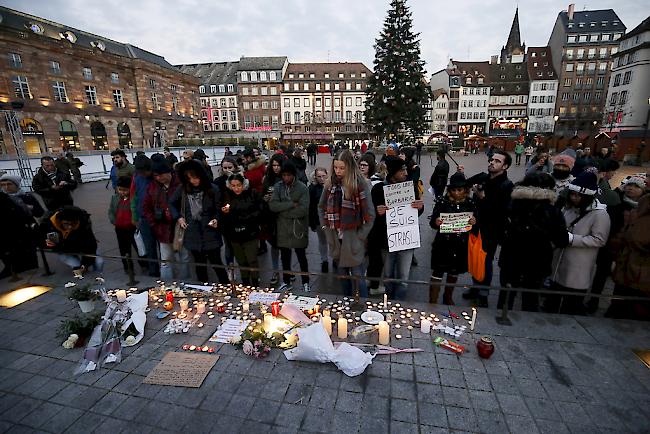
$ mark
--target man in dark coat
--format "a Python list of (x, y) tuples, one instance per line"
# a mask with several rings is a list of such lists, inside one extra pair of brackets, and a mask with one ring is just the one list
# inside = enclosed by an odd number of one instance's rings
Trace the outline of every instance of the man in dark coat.
[(442, 150), (437, 151), (437, 156), (438, 162), (430, 179), (429, 183), (433, 190), (435, 195), (436, 199), (440, 198), (444, 193), (448, 178), (449, 172), (449, 164), (446, 160), (446, 152)]
[(33, 178), (32, 185), (33, 190), (41, 196), (46, 206), (49, 210), (54, 211), (65, 205), (73, 205), (73, 201), (71, 191), (77, 187), (77, 183), (73, 180), (69, 172), (65, 173), (57, 169), (53, 158), (48, 156), (41, 157), (41, 167)]
[[(473, 281), (478, 285), (491, 285), (493, 268), (492, 264), (497, 247), (502, 241), (506, 225), (508, 209), (514, 184), (508, 179), (507, 170), (511, 165), (513, 159), (507, 152), (500, 150), (495, 150), (490, 158), (488, 166), (488, 173), (483, 172), (468, 178), (468, 185), (475, 185), (475, 196), (478, 200), (477, 218), (482, 238), (483, 249), (486, 253), (485, 268), (485, 276), (483, 281)], [(488, 291), (471, 288), (462, 295), (464, 299), (477, 299), (479, 307), (487, 307), (487, 302)]]

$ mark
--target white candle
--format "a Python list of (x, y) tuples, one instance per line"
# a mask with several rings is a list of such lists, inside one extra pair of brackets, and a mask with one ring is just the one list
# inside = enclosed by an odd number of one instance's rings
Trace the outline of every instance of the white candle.
[(270, 331), (272, 327), (273, 315), (270, 313), (265, 313), (264, 316), (264, 327), (263, 325), (265, 332), (266, 332)]
[(475, 327), (475, 325), (477, 314), (477, 310), (476, 308), (472, 308), (472, 317), (471, 321), (470, 330), (473, 331)]
[(328, 315), (324, 315), (321, 319), (321, 323), (322, 323), (324, 328), (327, 333), (327, 334), (331, 336), (332, 332), (332, 325), (331, 318), (329, 315), (329, 311), (328, 313), (327, 311)]
[(182, 298), (184, 299), (179, 299), (179, 304), (181, 311), (182, 312), (188, 309), (189, 304), (189, 300), (186, 298)]
[(431, 330), (432, 323), (428, 320), (427, 319), (423, 319), (421, 322), (421, 332), (425, 334), (429, 334)]
[(348, 328), (348, 323), (346, 319), (344, 318), (339, 318), (338, 321), (338, 337), (341, 339), (345, 339), (347, 338)]
[(387, 309), (387, 294), (384, 294), (383, 299), (383, 309)]
[(385, 321), (380, 321), (378, 325), (379, 335), (379, 344), (382, 345), (389, 345), (390, 341), (390, 333), (389, 324)]
[(117, 300), (120, 303), (125, 301), (127, 296), (126, 291), (124, 290), (117, 290), (116, 294)]
[(244, 301), (246, 302), (243, 302), (242, 307), (243, 312), (249, 312), (249, 309), (250, 305), (248, 301)]
[(202, 314), (206, 312), (206, 302), (199, 302), (197, 305), (197, 312), (198, 314)]

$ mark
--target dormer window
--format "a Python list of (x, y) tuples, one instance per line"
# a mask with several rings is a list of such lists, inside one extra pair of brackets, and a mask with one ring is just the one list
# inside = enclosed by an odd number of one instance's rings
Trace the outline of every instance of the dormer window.
[(73, 33), (69, 31), (65, 31), (67, 32), (63, 32), (59, 33), (59, 37), (68, 41), (71, 43), (76, 43), (77, 39), (76, 35)]
[(41, 35), (44, 33), (44, 30), (42, 26), (36, 23), (29, 22), (24, 26), (33, 32), (33, 33)]
[(471, 84), (472, 82), (472, 78), (468, 76), (467, 78), (466, 76), (466, 84)]
[(105, 44), (101, 41), (91, 41), (90, 45), (94, 48), (98, 48), (100, 51), (104, 51), (106, 47), (105, 48)]

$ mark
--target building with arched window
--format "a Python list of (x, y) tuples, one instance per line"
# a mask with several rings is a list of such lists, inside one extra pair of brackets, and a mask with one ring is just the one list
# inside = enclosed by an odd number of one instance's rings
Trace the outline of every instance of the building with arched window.
[[(10, 109), (13, 102), (23, 103), (17, 115), (21, 122), (26, 151), (32, 155), (69, 150), (87, 150), (114, 149), (118, 147), (152, 147), (153, 133), (160, 131), (158, 145), (163, 146), (176, 137), (174, 132), (167, 139), (164, 130), (175, 131), (182, 124), (185, 138), (197, 137), (201, 133), (198, 122), (198, 78), (181, 72), (162, 57), (126, 43), (122, 43), (4, 7), (0, 7), (0, 109)], [(15, 153), (4, 122), (0, 124), (0, 135), (4, 140), (6, 153)]]

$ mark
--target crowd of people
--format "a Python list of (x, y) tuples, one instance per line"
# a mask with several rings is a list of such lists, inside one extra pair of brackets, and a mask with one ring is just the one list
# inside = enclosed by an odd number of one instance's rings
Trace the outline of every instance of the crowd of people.
[[(617, 318), (650, 319), (650, 199), (648, 178), (644, 173), (629, 177), (614, 190), (609, 183), (619, 166), (606, 149), (592, 156), (589, 149), (567, 149), (555, 155), (540, 147), (516, 145), (514, 162), (508, 151), (489, 149), (487, 171), (467, 177), (461, 165), (451, 174), (445, 148), (438, 150), (436, 166), (428, 182), (435, 206), (425, 211), (423, 183), (419, 163), (421, 148), (389, 143), (380, 159), (368, 149), (337, 149), (329, 167), (316, 166), (317, 146), (308, 145), (305, 161), (302, 148), (281, 147), (269, 157), (254, 147), (234, 154), (227, 149), (215, 177), (202, 149), (184, 151), (180, 160), (168, 150), (148, 157), (140, 152), (131, 164), (121, 149), (113, 151), (110, 181), (114, 194), (108, 208), (126, 273), (140, 265), (143, 273), (166, 280), (210, 281), (208, 263), (220, 283), (235, 282), (256, 286), (260, 283), (260, 255), (269, 254), (273, 273), (270, 283), (284, 289), (293, 287), (297, 274), (303, 291), (311, 291), (307, 254), (310, 232), (315, 232), (322, 273), (335, 272), (346, 296), (357, 290), (364, 297), (386, 293), (392, 300), (406, 297), (411, 267), (417, 264), (413, 249), (389, 252), (388, 245), (384, 186), (411, 181), (415, 200), (409, 205), (429, 217), (429, 226), (435, 234), (431, 250), (429, 302), (454, 305), (454, 285), (462, 274), (471, 272), (474, 285), (461, 296), (488, 307), (488, 289), (493, 279), (493, 262), (498, 254), (499, 286), (506, 288), (547, 289), (559, 292), (540, 297), (536, 292), (522, 292), (522, 310), (583, 314), (596, 311), (607, 279), (611, 277), (615, 284), (614, 294), (642, 297), (640, 301), (613, 300), (605, 315)], [(0, 177), (1, 198), (13, 219), (10, 238), (31, 241), (3, 243), (4, 275), (37, 267), (36, 246), (49, 249), (78, 274), (92, 268), (101, 272), (103, 265), (88, 212), (74, 205), (71, 193), (81, 180), (63, 154), (56, 159), (45, 156), (33, 181), (34, 195), (20, 190), (20, 179), (10, 175)], [(446, 215), (469, 212), (466, 231), (441, 231)], [(518, 291), (500, 291), (497, 307), (514, 306)], [(525, 177), (516, 184), (508, 177), (508, 169), (513, 165), (525, 164)], [(480, 273), (472, 263), (475, 240), (480, 240)], [(292, 272), (294, 254), (299, 268)], [(569, 291), (582, 295), (559, 294)]]

